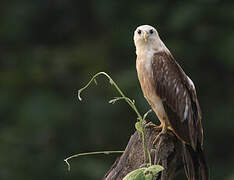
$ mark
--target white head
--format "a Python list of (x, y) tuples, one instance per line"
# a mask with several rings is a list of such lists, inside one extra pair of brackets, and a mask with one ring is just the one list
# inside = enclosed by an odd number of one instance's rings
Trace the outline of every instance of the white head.
[(169, 51), (168, 50), (161, 40), (156, 29), (153, 27), (149, 25), (142, 25), (138, 27), (137, 28), (134, 33), (134, 41), (136, 48), (136, 52), (138, 55), (139, 51), (150, 50), (158, 51), (165, 50)]

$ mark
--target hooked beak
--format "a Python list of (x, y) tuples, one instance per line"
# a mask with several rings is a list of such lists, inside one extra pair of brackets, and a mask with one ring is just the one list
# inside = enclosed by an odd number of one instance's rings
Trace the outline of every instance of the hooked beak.
[(145, 32), (144, 31), (143, 37), (145, 42), (147, 42), (148, 38), (148, 34)]

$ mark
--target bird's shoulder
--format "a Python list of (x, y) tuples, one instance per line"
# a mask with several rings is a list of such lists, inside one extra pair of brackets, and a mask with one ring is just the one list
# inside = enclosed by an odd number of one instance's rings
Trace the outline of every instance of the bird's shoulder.
[(166, 51), (158, 51), (160, 52), (155, 52), (153, 56), (152, 62), (152, 66), (156, 69), (162, 70), (160, 71), (163, 72), (167, 72), (168, 70), (168, 74), (170, 70), (171, 73), (175, 73), (178, 74), (179, 72), (179, 67), (176, 65), (178, 65), (169, 51), (168, 52)]
[(191, 90), (195, 92), (195, 87), (192, 81), (186, 74), (178, 63), (169, 51), (161, 51), (159, 52), (155, 52), (153, 57), (152, 60), (152, 68), (154, 73), (154, 77), (156, 81), (159, 81), (166, 80), (170, 86), (171, 82), (179, 84), (181, 83), (185, 89), (183, 90)]
[(152, 68), (154, 80), (157, 85), (158, 83), (158, 86), (166, 86), (170, 89), (174, 89), (176, 85), (184, 84), (184, 74), (182, 68), (176, 62), (170, 52), (164, 51), (154, 53), (152, 60)]

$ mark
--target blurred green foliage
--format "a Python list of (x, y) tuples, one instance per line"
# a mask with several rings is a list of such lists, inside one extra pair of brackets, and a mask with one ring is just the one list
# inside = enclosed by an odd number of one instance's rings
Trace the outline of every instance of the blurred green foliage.
[[(162, 39), (186, 72), (194, 81), (203, 112), (203, 121), (205, 137), (205, 148), (207, 152), (213, 180), (229, 180), (234, 179), (234, 146), (233, 142), (234, 134), (233, 118), (234, 117), (234, 2), (230, 1), (211, 0), (199, 1), (126, 1), (102, 0), (72, 1), (60, 0), (54, 1), (2, 0), (0, 4), (0, 111), (1, 118), (0, 133), (0, 180), (17, 179), (21, 180), (42, 179), (75, 179), (94, 180), (102, 177), (114, 161), (117, 155), (90, 157), (82, 157), (71, 162), (71, 172), (67, 172), (63, 158), (76, 153), (97, 150), (117, 150), (124, 149), (131, 134), (135, 131), (134, 126), (137, 115), (124, 103), (120, 102), (113, 105), (108, 105), (108, 100), (118, 95), (104, 78), (98, 78), (98, 86), (93, 85), (83, 95), (83, 101), (78, 103), (77, 90), (84, 85), (93, 74), (100, 71), (108, 72), (130, 99), (135, 99), (137, 107), (143, 113), (147, 111), (149, 107), (144, 99), (140, 89), (135, 70), (135, 51), (133, 43), (133, 32), (138, 25), (145, 24), (150, 24), (156, 27)], [(156, 122), (156, 117), (152, 114), (149, 120)]]

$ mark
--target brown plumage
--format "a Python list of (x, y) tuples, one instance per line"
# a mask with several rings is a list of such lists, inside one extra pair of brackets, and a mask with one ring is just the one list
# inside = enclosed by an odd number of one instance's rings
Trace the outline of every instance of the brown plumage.
[(195, 89), (191, 85), (186, 75), (181, 68), (176, 62), (170, 53), (163, 51), (165, 52), (158, 52), (154, 54), (154, 58), (152, 59), (152, 63), (153, 77), (156, 94), (162, 99), (163, 103), (164, 109), (168, 117), (169, 124), (171, 125), (176, 135), (186, 143), (191, 145), (196, 150), (197, 140), (202, 144), (203, 134), (201, 124), (201, 114), (199, 104), (197, 98)]
[(157, 32), (153, 27), (146, 25), (137, 28), (135, 32), (134, 39), (136, 47), (137, 59), (136, 65), (138, 76), (143, 93), (148, 102), (158, 117), (161, 123), (162, 131), (161, 133), (165, 133), (168, 127), (170, 126), (174, 133), (183, 144), (184, 152), (182, 156), (185, 163), (185, 170), (188, 180), (209, 180), (209, 170), (203, 150), (203, 130), (201, 120), (201, 112), (196, 93), (195, 86), (188, 76), (187, 76), (168, 50), (159, 37)]

